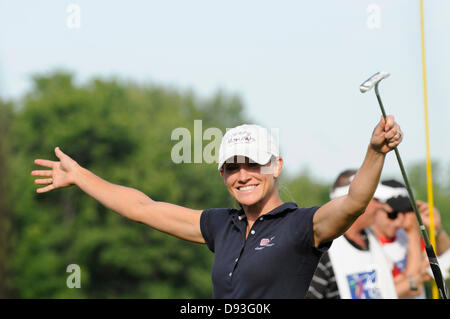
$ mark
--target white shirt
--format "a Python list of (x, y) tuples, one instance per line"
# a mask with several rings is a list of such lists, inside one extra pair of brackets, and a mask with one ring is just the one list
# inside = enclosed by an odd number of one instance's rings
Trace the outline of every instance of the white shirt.
[(392, 264), (389, 260), (384, 252), (382, 247), (371, 230), (365, 228), (365, 232), (368, 238), (368, 250), (363, 250), (355, 248), (343, 235), (334, 240), (329, 252), (330, 259), (333, 267), (340, 296), (343, 299), (397, 299), (397, 296), (392, 275)]

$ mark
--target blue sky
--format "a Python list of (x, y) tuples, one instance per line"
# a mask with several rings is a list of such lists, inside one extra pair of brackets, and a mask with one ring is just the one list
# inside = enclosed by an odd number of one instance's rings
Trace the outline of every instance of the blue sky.
[[(308, 169), (312, 175), (329, 182), (343, 169), (361, 165), (373, 128), (379, 119), (380, 113), (374, 93), (360, 94), (358, 86), (376, 71), (389, 71), (392, 75), (379, 86), (387, 112), (395, 116), (405, 133), (405, 139), (398, 149), (406, 166), (425, 158), (425, 134), (420, 37), (419, 0), (391, 0), (253, 1), (170, 0), (166, 1), (112, 1), (0, 0), (0, 95), (5, 98), (17, 98), (29, 89), (30, 74), (64, 68), (75, 72), (78, 81), (83, 82), (94, 76), (116, 76), (141, 83), (154, 82), (193, 90), (203, 97), (209, 97), (218, 89), (241, 96), (246, 107), (246, 114), (254, 122), (279, 130), (281, 149), (287, 170), (291, 172)], [(425, 0), (426, 47), (431, 155), (448, 168), (450, 163), (449, 131), (450, 104), (450, 0)], [(386, 161), (384, 176), (401, 177), (394, 154), (389, 154)], [(72, 13), (67, 11), (71, 3), (80, 7), (80, 28), (70, 28), (67, 23)]]

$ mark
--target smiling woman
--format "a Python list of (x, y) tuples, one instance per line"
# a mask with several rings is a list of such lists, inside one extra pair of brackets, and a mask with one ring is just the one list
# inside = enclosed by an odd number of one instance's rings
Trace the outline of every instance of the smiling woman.
[(242, 125), (227, 131), (222, 140), (219, 154), (219, 170), (224, 182), (233, 198), (235, 198), (246, 213), (248, 223), (246, 233), (246, 238), (255, 221), (259, 216), (264, 214), (283, 204), (278, 194), (276, 185), (276, 181), (282, 170), (283, 161), (279, 154), (279, 150), (277, 142), (273, 135), (266, 129), (256, 125)]
[[(235, 163), (225, 163), (220, 171), (220, 173), (231, 195), (237, 200), (240, 205), (246, 212), (248, 223), (246, 237), (255, 220), (261, 215), (282, 204), (282, 202), (278, 194), (276, 186), (276, 178), (281, 173), (282, 161), (280, 157), (264, 165), (256, 163), (247, 157), (242, 157), (234, 156)], [(277, 169), (273, 174), (263, 173), (261, 171), (268, 168)]]
[(222, 139), (219, 154), (219, 172), (232, 197), (239, 202), (241, 210), (224, 208), (217, 209), (195, 210), (168, 203), (154, 201), (143, 193), (135, 189), (107, 182), (81, 166), (57, 147), (54, 152), (60, 161), (36, 159), (35, 164), (49, 168), (49, 170), (33, 170), (31, 175), (43, 177), (34, 181), (37, 185), (45, 185), (36, 191), (40, 194), (59, 188), (75, 185), (108, 208), (123, 216), (179, 238), (194, 242), (206, 244), (215, 255), (212, 273), (214, 298), (304, 298), (322, 253), (329, 248), (333, 239), (341, 235), (365, 209), (372, 197), (379, 180), (386, 153), (398, 145), (402, 139), (399, 127), (391, 116), (382, 118), (373, 131), (364, 162), (352, 181), (347, 195), (335, 199), (320, 207), (300, 208), (294, 203), (283, 203), (278, 194), (277, 180), (282, 171), (283, 161), (279, 153), (277, 141), (267, 129), (256, 125), (243, 125), (230, 129)]

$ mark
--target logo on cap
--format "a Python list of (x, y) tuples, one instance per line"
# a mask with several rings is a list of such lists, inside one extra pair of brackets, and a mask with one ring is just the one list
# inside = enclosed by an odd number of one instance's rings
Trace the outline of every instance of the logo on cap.
[(249, 143), (254, 142), (257, 140), (252, 136), (251, 132), (245, 131), (240, 131), (235, 133), (234, 133), (227, 139), (227, 143), (230, 144)]

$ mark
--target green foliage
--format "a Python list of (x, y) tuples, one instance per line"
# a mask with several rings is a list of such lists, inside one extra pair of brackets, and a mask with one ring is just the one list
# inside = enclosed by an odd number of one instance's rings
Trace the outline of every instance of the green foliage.
[(302, 170), (297, 176), (289, 177), (282, 176), (282, 181), (279, 183), (280, 195), (283, 201), (292, 201), (297, 203), (299, 207), (319, 206), (329, 201), (329, 193), (331, 186), (314, 180), (307, 170)]
[(8, 255), (7, 248), (7, 244), (9, 232), (9, 204), (7, 200), (6, 192), (7, 188), (5, 183), (6, 179), (5, 177), (7, 172), (6, 168), (8, 141), (9, 128), (12, 116), (12, 105), (9, 103), (5, 103), (0, 100), (0, 299), (8, 296), (7, 288), (5, 283), (6, 281), (6, 272), (4, 260), (6, 260)]
[[(11, 126), (11, 142), (8, 187), (14, 208), (11, 222), (14, 230), (9, 243), (14, 250), (7, 263), (10, 274), (8, 283), (16, 297), (31, 298), (157, 298), (209, 298), (212, 292), (210, 274), (212, 255), (205, 246), (181, 241), (112, 213), (75, 187), (37, 195), (30, 171), (34, 169), (33, 158), (57, 159), (52, 151), (57, 145), (80, 164), (108, 181), (139, 189), (156, 200), (170, 202), (196, 209), (231, 206), (231, 201), (214, 164), (175, 164), (171, 159), (171, 149), (175, 142), (171, 140), (171, 131), (178, 127), (185, 127), (191, 130), (195, 119), (202, 119), (204, 128), (233, 126), (242, 122), (241, 103), (237, 97), (228, 97), (221, 91), (211, 99), (200, 100), (192, 94), (155, 86), (140, 87), (134, 84), (110, 80), (95, 79), (82, 86), (74, 86), (72, 74), (58, 72), (48, 75), (34, 77), (34, 86), (16, 109)], [(66, 267), (70, 264), (77, 264), (81, 267), (82, 289), (67, 289), (66, 284)]]
[[(450, 171), (448, 168), (446, 173), (445, 168), (439, 163), (432, 161), (432, 174), (433, 200), (434, 206), (438, 208), (441, 215), (442, 224), (445, 230), (449, 233), (450, 229)], [(408, 176), (413, 189), (414, 195), (417, 199), (427, 202), (428, 200), (427, 184), (426, 165), (425, 161), (419, 162), (412, 164), (408, 171)]]
[[(450, 166), (447, 167), (446, 175), (445, 170), (441, 163), (433, 162), (432, 160), (432, 174), (433, 200), (434, 206), (437, 207), (440, 213), (442, 226), (449, 235), (450, 232)], [(408, 171), (408, 176), (412, 185), (413, 191), (416, 198), (424, 201), (428, 201), (427, 183), (426, 162), (418, 162), (412, 165), (411, 166)], [(431, 284), (427, 282), (426, 289), (427, 296), (432, 296), (431, 289)], [(450, 279), (446, 279), (446, 286), (450, 288)]]

